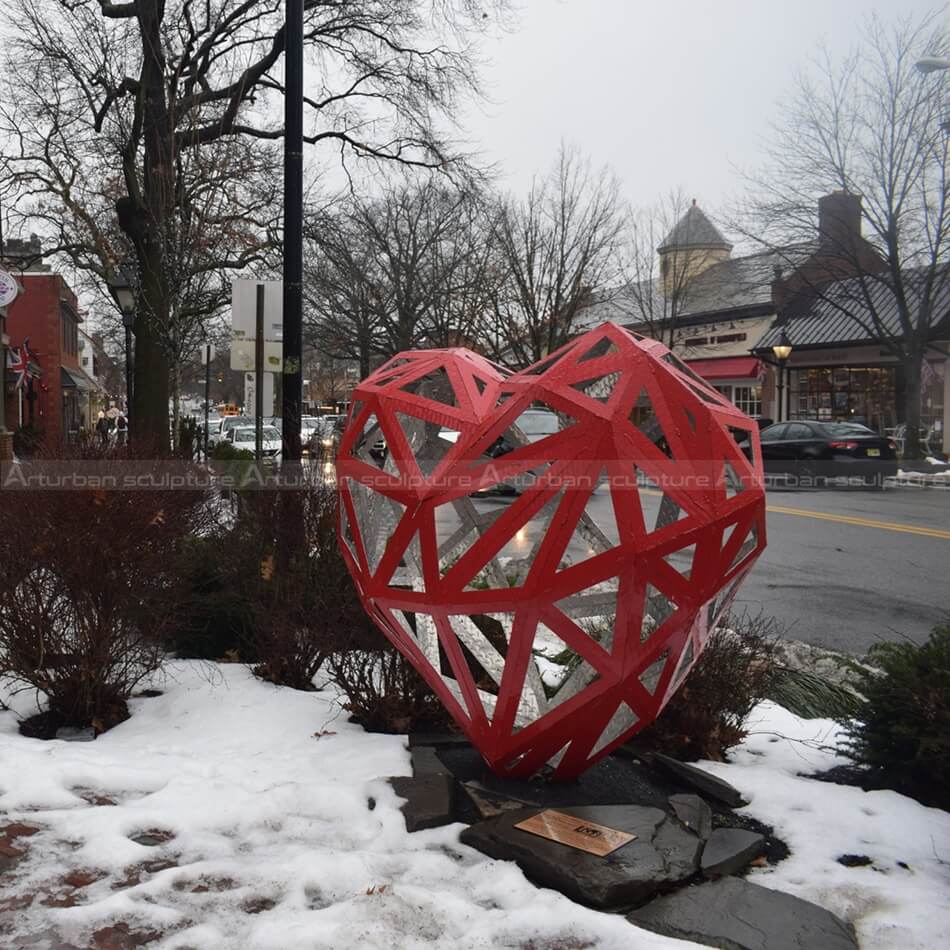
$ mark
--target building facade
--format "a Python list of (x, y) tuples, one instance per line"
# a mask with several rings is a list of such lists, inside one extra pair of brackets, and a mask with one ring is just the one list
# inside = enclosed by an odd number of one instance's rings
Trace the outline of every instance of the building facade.
[[(838, 191), (818, 200), (818, 229), (813, 242), (750, 255), (732, 256), (732, 246), (695, 202), (658, 249), (656, 279), (628, 286), (587, 309), (579, 330), (609, 319), (664, 342), (697, 372), (750, 416), (764, 421), (786, 419), (855, 420), (887, 434), (898, 432), (903, 421), (903, 393), (908, 384), (904, 368), (878, 334), (867, 333), (870, 321), (847, 317), (861, 299), (853, 286), (856, 273), (874, 275), (885, 270), (885, 263), (861, 234), (861, 198)], [(950, 421), (950, 293), (936, 300), (935, 325), (948, 328), (929, 348), (921, 377), (921, 434), (930, 452), (946, 452), (950, 441), (945, 437)], [(884, 282), (876, 282), (883, 299), (874, 302), (875, 318), (884, 321), (883, 333), (901, 334), (898, 319)], [(793, 351), (784, 368), (776, 361), (772, 349), (784, 331)], [(836, 292), (848, 300), (835, 305)]]
[[(782, 302), (780, 316), (756, 344), (755, 351), (766, 358), (782, 333), (793, 348), (786, 365), (781, 418), (860, 422), (882, 433), (895, 434), (904, 422), (903, 411), (908, 370), (883, 340), (889, 335), (901, 340), (900, 323), (894, 296), (884, 284), (866, 287), (856, 279), (837, 281), (823, 288), (820, 295), (812, 294), (788, 304), (780, 287), (776, 288), (776, 299)], [(950, 415), (950, 288), (935, 297), (936, 338), (926, 353), (920, 378), (921, 400), (921, 435), (925, 450), (932, 454), (947, 451)], [(880, 327), (873, 337), (868, 331), (870, 321), (849, 315), (859, 294), (871, 294), (869, 304)], [(903, 282), (911, 297), (908, 302), (912, 311), (916, 309), (913, 274)]]
[(20, 347), (27, 341), (39, 372), (32, 380), (26, 392), (14, 389), (8, 375), (5, 390), (5, 416), (11, 427), (31, 428), (47, 446), (56, 446), (76, 438), (81, 430), (89, 427), (90, 396), (98, 391), (97, 383), (81, 369), (79, 340), (82, 321), (75, 295), (61, 276), (50, 272), (42, 264), (33, 264), (33, 268), (17, 275), (23, 291), (7, 309), (7, 333), (12, 347)]

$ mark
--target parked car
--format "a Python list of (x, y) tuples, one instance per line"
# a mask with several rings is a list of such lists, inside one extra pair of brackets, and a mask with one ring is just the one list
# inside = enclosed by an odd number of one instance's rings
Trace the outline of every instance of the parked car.
[[(557, 433), (564, 427), (557, 414), (547, 409), (529, 409), (523, 411), (515, 421), (514, 425), (530, 445)], [(540, 470), (521, 473), (475, 494), (481, 497), (488, 495), (518, 495), (532, 484)], [(496, 459), (515, 451), (520, 445), (511, 441), (506, 434), (498, 438), (485, 452), (488, 457)]]
[[(254, 425), (246, 426), (231, 427), (226, 438), (238, 448), (254, 452), (256, 447), (256, 431)], [(267, 458), (275, 458), (280, 455), (282, 447), (281, 433), (273, 426), (264, 425), (262, 429), (262, 457)]]
[(857, 476), (872, 484), (883, 485), (883, 477), (896, 474), (898, 466), (895, 442), (858, 423), (809, 420), (798, 420), (774, 424), (762, 430), (760, 437), (764, 466), (767, 473), (791, 473), (803, 478), (820, 478), (844, 476)]
[[(557, 414), (547, 409), (526, 409), (519, 415), (514, 424), (530, 444), (555, 434), (563, 428)], [(510, 441), (503, 434), (489, 448), (486, 453), (489, 457), (498, 458), (515, 450), (518, 446)]]
[(228, 439), (228, 435), (231, 430), (238, 427), (253, 426), (255, 421), (252, 418), (243, 416), (224, 416), (214, 425), (209, 424), (209, 450), (220, 442)]

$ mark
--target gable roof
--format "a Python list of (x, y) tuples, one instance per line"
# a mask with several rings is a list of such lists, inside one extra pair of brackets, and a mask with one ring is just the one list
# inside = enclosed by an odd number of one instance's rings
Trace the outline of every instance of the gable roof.
[(694, 198), (692, 205), (672, 229), (658, 249), (660, 253), (677, 248), (687, 249), (692, 248), (713, 248), (731, 250), (733, 246), (698, 206)]
[[(875, 280), (867, 287), (859, 277), (839, 281), (824, 290), (820, 296), (803, 292), (788, 303), (785, 309), (786, 319), (783, 324), (776, 323), (766, 331), (754, 347), (753, 351), (770, 351), (784, 328), (794, 347), (813, 348), (840, 345), (877, 343), (888, 334), (899, 340), (903, 335), (895, 294), (885, 281)], [(933, 328), (946, 328), (950, 339), (950, 281), (944, 279), (935, 295)], [(868, 296), (881, 325), (881, 331), (873, 334), (867, 331), (868, 319), (862, 319), (857, 315), (868, 312)], [(913, 311), (918, 305), (923, 274), (920, 282), (907, 278), (908, 302)]]
[[(701, 322), (703, 318), (721, 319), (723, 314), (741, 315), (739, 311), (750, 311), (749, 316), (774, 312), (771, 287), (774, 280), (776, 267), (789, 267), (791, 248), (778, 251), (769, 251), (726, 260), (711, 265), (689, 281), (678, 302), (677, 321), (686, 320)], [(632, 325), (655, 322), (669, 316), (670, 302), (661, 292), (662, 280), (652, 280), (629, 284), (603, 296), (579, 315), (578, 326), (592, 326), (607, 320)]]

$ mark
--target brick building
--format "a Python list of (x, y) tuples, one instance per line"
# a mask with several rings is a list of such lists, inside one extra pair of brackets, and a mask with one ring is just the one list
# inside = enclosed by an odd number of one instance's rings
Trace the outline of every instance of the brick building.
[[(7, 307), (6, 330), (11, 347), (20, 347), (26, 339), (41, 376), (31, 379), (30, 391), (23, 396), (14, 389), (8, 373), (4, 389), (6, 421), (10, 428), (30, 424), (41, 433), (45, 445), (54, 446), (75, 437), (81, 427), (89, 425), (89, 395), (97, 390), (96, 383), (81, 369), (79, 351), (79, 328), (83, 321), (79, 314), (76, 296), (61, 276), (51, 272), (31, 254), (29, 264), (16, 276), (23, 292)], [(17, 251), (16, 242), (7, 242), (6, 255), (9, 262)]]

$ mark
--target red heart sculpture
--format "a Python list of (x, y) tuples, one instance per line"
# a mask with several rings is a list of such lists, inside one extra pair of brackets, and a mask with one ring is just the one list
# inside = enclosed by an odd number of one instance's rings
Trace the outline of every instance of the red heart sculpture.
[(393, 644), (413, 663), (493, 770), (526, 777), (548, 763), (558, 779), (575, 776), (653, 720), (684, 679), (765, 544), (765, 503), (757, 425), (661, 345), (606, 323), (564, 346), (547, 359), (514, 375), (466, 349), (410, 351), (393, 358), (359, 385), (337, 458), (341, 549), (366, 609)]

